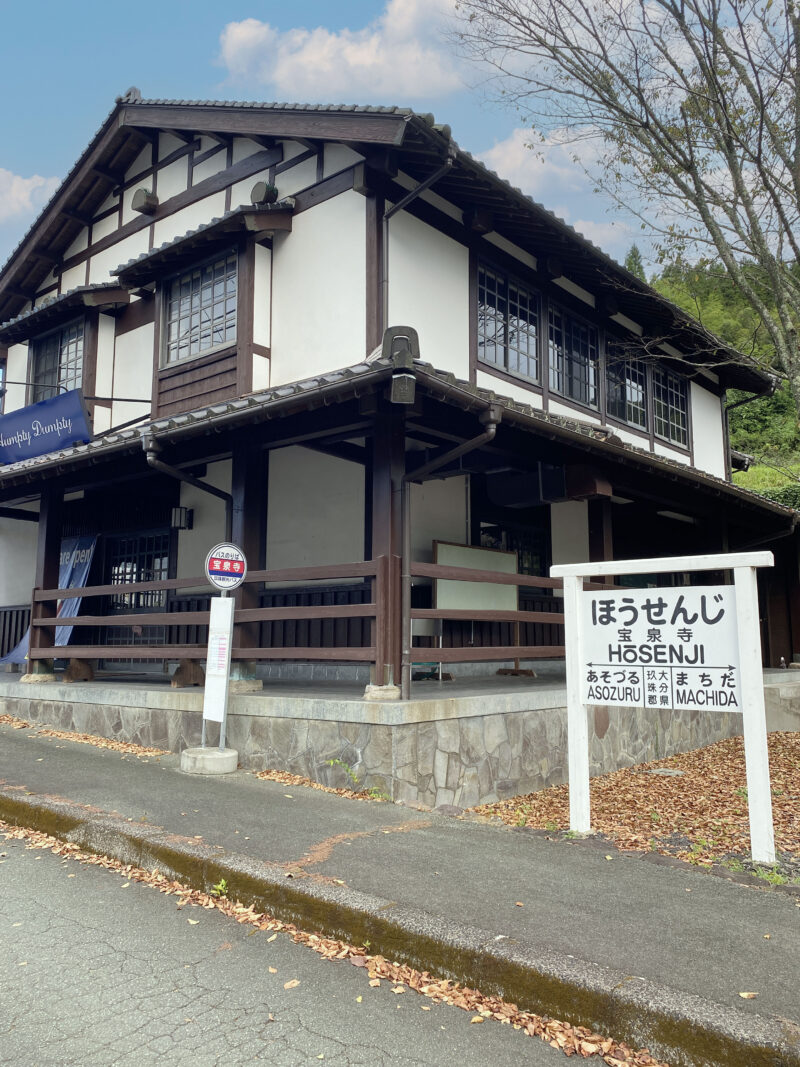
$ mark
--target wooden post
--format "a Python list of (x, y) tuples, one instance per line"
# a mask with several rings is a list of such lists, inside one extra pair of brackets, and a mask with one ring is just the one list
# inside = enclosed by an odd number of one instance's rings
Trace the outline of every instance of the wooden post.
[[(232, 519), (232, 542), (244, 551), (249, 571), (266, 569), (266, 531), (268, 495), (269, 452), (240, 440), (233, 446), (231, 492), (233, 498)], [(233, 646), (240, 649), (260, 647), (260, 622), (236, 623), (233, 634)], [(245, 582), (234, 593), (235, 609), (259, 607), (258, 583)], [(255, 681), (255, 663), (239, 660), (232, 664), (231, 678), (233, 682)]]
[(757, 581), (755, 567), (734, 567), (734, 578), (740, 664), (740, 677), (751, 846), (753, 862), (775, 864), (775, 852), (762, 671), (760, 657), (754, 655), (753, 643), (758, 641), (759, 629)]
[[(35, 589), (57, 588), (60, 568), (60, 553), (63, 517), (63, 487), (48, 484), (42, 491), (39, 514), (38, 535), (35, 576)], [(57, 613), (57, 603), (45, 603), (33, 601), (30, 619), (54, 619), (53, 626), (30, 626), (30, 651), (55, 645), (55, 620)], [(35, 660), (30, 656), (28, 675), (53, 675), (53, 659)]]
[(580, 597), (583, 587), (583, 577), (565, 576), (563, 580), (565, 643), (566, 649), (572, 651), (566, 655), (566, 672), (568, 707), (568, 753), (570, 829), (579, 833), (590, 833), (589, 746), (587, 708), (581, 698), (580, 625)]
[[(401, 555), (402, 535), (402, 480), (405, 469), (405, 439), (404, 412), (388, 404), (379, 406), (375, 419), (372, 454), (372, 530), (371, 559), (385, 555), (390, 562)], [(393, 595), (394, 583), (390, 580), (385, 587), (388, 601), (381, 613), (386, 630), (383, 642), (375, 642), (387, 649), (385, 664), (376, 664), (375, 685), (399, 684), (401, 656), (401, 623), (399, 618), (400, 606), (399, 598)]]

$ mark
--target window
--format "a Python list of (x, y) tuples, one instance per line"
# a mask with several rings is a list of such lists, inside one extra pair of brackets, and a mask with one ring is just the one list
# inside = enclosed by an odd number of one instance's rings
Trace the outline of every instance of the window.
[(646, 430), (648, 425), (647, 382), (646, 367), (644, 363), (625, 354), (625, 346), (609, 340), (607, 351), (606, 385), (607, 391), (607, 413), (610, 417)]
[(556, 307), (551, 307), (549, 313), (549, 381), (550, 389), (581, 404), (596, 408), (598, 404), (598, 334), (595, 328)]
[(506, 275), (481, 266), (478, 273), (478, 359), (511, 373), (535, 380), (539, 378), (537, 342), (539, 313), (539, 301), (536, 293), (520, 285)]
[(31, 403), (51, 398), (64, 390), (80, 388), (83, 380), (84, 322), (80, 320), (69, 324), (32, 342), (31, 375)]
[(673, 373), (655, 366), (652, 373), (653, 381), (653, 401), (654, 431), (657, 436), (684, 446), (688, 446), (688, 393), (686, 380)]
[(236, 341), (237, 295), (237, 252), (228, 252), (177, 276), (166, 284), (166, 296), (164, 361), (168, 364), (195, 357), (217, 348)]

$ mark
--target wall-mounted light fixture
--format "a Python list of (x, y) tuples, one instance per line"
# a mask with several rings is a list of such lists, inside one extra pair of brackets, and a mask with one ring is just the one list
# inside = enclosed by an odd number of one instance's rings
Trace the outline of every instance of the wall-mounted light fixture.
[(177, 530), (193, 530), (193, 523), (194, 509), (179, 506), (171, 508), (171, 515), (170, 528)]

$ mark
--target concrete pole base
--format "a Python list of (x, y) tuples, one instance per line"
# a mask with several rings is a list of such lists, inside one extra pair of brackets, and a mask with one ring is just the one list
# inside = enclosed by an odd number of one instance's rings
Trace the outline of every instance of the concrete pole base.
[(50, 683), (56, 683), (58, 679), (55, 673), (28, 673), (20, 676), (19, 683), (27, 684)]
[(393, 701), (401, 699), (401, 691), (399, 686), (393, 685), (386, 685), (380, 686), (372, 684), (368, 684), (365, 688), (364, 699), (368, 701)]
[(185, 749), (181, 754), (180, 769), (183, 773), (209, 775), (218, 775), (232, 773), (237, 769), (238, 761), (238, 751), (228, 748), (220, 751), (218, 747), (196, 747)]

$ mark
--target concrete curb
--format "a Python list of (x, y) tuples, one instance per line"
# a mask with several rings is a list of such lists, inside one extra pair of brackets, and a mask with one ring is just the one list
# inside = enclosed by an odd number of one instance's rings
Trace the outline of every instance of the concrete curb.
[(357, 944), (370, 943), (371, 951), (496, 995), (543, 1015), (567, 1020), (608, 1034), (635, 1047), (645, 1047), (675, 1067), (800, 1067), (800, 1026), (791, 1021), (732, 1008), (643, 979), (505, 938), (498, 940), (491, 932), (449, 921), (299, 872), (289, 879), (285, 868), (222, 850), (163, 830), (59, 799), (33, 795), (14, 788), (0, 787), (0, 820), (41, 831), (92, 852), (146, 869), (159, 871), (204, 892), (224, 877), (237, 899), (282, 920)]

